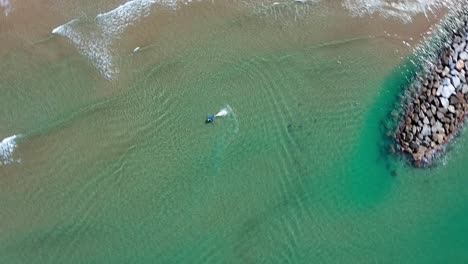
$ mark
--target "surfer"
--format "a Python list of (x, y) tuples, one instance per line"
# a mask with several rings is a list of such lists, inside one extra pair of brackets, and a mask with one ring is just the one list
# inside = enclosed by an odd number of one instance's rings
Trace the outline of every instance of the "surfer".
[(224, 108), (220, 110), (217, 114), (209, 116), (206, 120), (205, 123), (211, 123), (218, 117), (223, 117), (229, 114), (229, 109), (231, 108)]
[(216, 117), (216, 115), (211, 115), (213, 116), (209, 116), (206, 120), (206, 123), (210, 123), (214, 121)]

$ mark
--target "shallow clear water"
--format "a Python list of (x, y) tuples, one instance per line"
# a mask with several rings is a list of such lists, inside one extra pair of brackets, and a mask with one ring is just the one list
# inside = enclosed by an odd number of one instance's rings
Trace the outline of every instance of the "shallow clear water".
[[(273, 5), (245, 2), (199, 2), (174, 9), (156, 4), (124, 21), (116, 20), (114, 25), (127, 25), (116, 35), (105, 35), (96, 25), (95, 15), (115, 9), (121, 2), (109, 1), (78, 5), (52, 1), (46, 6), (54, 17), (42, 22), (35, 32), (20, 33), (21, 25), (8, 24), (20, 16), (19, 6), (4, 20), (8, 29), (0, 34), (7, 41), (0, 63), (0, 138), (18, 134), (11, 162), (0, 167), (0, 263), (415, 263), (462, 263), (468, 260), (466, 236), (468, 232), (466, 158), (466, 133), (462, 133), (447, 155), (433, 169), (419, 170), (386, 153), (384, 123), (393, 123), (390, 113), (398, 103), (398, 97), (415, 71), (410, 61), (413, 47), (423, 42), (423, 34), (437, 23), (442, 15), (414, 16), (411, 22), (377, 14), (357, 16), (338, 3), (321, 3)], [(79, 16), (80, 42), (62, 35), (50, 34), (54, 28)], [(228, 105), (232, 110), (229, 115), (207, 125), (203, 120)], [(111, 60), (111, 67), (102, 68), (103, 57)], [(91, 43), (106, 44), (96, 49), (88, 49)]]

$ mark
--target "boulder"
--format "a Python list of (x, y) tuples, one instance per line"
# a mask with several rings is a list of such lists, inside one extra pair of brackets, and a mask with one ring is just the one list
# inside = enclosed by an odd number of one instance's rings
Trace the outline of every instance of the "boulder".
[(450, 84), (451, 83), (451, 79), (447, 77), (446, 77), (442, 79), (442, 86), (446, 86)]
[(449, 105), (448, 107), (448, 111), (452, 113), (455, 113), (455, 107), (453, 105)]
[[(431, 123), (430, 122), (427, 116), (423, 118), (423, 123), (427, 125), (427, 124)], [(424, 128), (423, 129), (424, 131)]]
[(455, 68), (455, 62), (454, 62), (450, 59), (453, 57), (449, 57), (449, 63), (448, 67), (451, 69)]
[(419, 115), (420, 120), (423, 120), (426, 116), (424, 112), (422, 110), (421, 112), (420, 110)]
[(460, 70), (464, 69), (465, 64), (463, 60), (458, 60), (456, 64), (456, 68), (458, 71), (462, 71)]
[(433, 114), (431, 110), (429, 110), (426, 112), (426, 116), (429, 118), (433, 117)]
[(466, 46), (466, 41), (464, 41), (458, 45), (455, 49), (455, 52), (459, 53), (464, 51), (464, 50)]
[(449, 102), (447, 98), (443, 97), (438, 98), (440, 99), (441, 104), (444, 109), (447, 109), (448, 105), (449, 107)]
[(451, 79), (452, 83), (455, 88), (459, 86), (461, 82), (459, 77), (457, 76), (453, 76)]
[[(450, 70), (449, 66), (445, 66), (445, 67), (442, 72), (442, 75), (443, 77), (448, 76), (448, 75), (450, 71)], [(450, 65), (450, 62), (449, 63)]]
[(413, 141), (411, 142), (410, 143), (410, 147), (412, 151), (413, 149), (413, 152), (415, 152), (419, 149), (419, 145), (420, 146), (417, 142)]
[(449, 64), (449, 56), (448, 54), (444, 54), (441, 58), (441, 62), (442, 66), (448, 66)]
[(464, 94), (468, 93), (468, 85), (466, 84), (464, 84), (462, 88), (462, 93)]
[(436, 138), (437, 137), (436, 141), (439, 145), (443, 144), (444, 140), (444, 135), (442, 134), (437, 134)]
[(464, 61), (468, 60), (468, 53), (465, 51), (464, 51), (459, 54), (459, 58)]
[(460, 79), (461, 83), (467, 83), (465, 73), (465, 72), (462, 68), (460, 75), (458, 76)]
[(411, 133), (408, 133), (407, 138), (408, 141), (412, 141), (414, 137), (415, 136)]
[(451, 123), (452, 122), (450, 118), (444, 117), (441, 119), (441, 122), (445, 124), (446, 125)]
[(439, 122), (439, 121), (435, 121), (437, 122), (433, 125), (435, 126), (432, 126), (431, 130), (432, 132), (436, 132), (443, 131), (443, 127), (442, 123)]
[(429, 125), (425, 124), (422, 129), (421, 133), (423, 136), (427, 136), (431, 134), (431, 127)]
[[(420, 143), (423, 139), (425, 137), (420, 133), (417, 134), (416, 142)], [(422, 127), (418, 128), (421, 130), (422, 130)]]
[[(451, 95), (455, 93), (455, 88), (452, 84), (448, 84), (450, 85), (443, 86), (440, 92), (440, 95), (445, 98), (449, 98)], [(459, 83), (459, 78), (458, 81)]]

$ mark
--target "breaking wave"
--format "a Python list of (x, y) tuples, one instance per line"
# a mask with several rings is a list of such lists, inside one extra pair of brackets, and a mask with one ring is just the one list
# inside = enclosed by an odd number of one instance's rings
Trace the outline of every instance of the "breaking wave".
[(0, 9), (3, 9), (3, 12), (5, 16), (8, 16), (11, 12), (12, 10), (13, 12), (13, 7), (10, 1), (8, 0), (0, 0)]
[(0, 165), (5, 164), (9, 164), (15, 161), (13, 155), (13, 153), (17, 145), (16, 140), (21, 136), (19, 135), (14, 135), (3, 139), (0, 143)]
[[(384, 17), (399, 19), (404, 22), (411, 22), (414, 16), (419, 14), (428, 15), (432, 14), (444, 7), (450, 8), (465, 0), (341, 0), (342, 6), (354, 16), (363, 16), (380, 15)], [(257, 2), (255, 7), (260, 13), (264, 13), (268, 15), (281, 16), (285, 13), (293, 13), (294, 17), (300, 17), (301, 13), (308, 10), (313, 5), (315, 9), (319, 3), (324, 4), (328, 2), (325, 0), (283, 0), (277, 1), (272, 0), (270, 1)], [(254, 4), (255, 2), (251, 0), (250, 4)]]
[(52, 30), (52, 34), (56, 34), (67, 38), (71, 41), (81, 54), (87, 57), (91, 62), (106, 79), (112, 79), (117, 72), (118, 74), (118, 69), (115, 65), (110, 45), (111, 46), (115, 39), (118, 39), (120, 34), (124, 32), (126, 28), (136, 23), (142, 18), (150, 14), (150, 7), (156, 4), (169, 8), (173, 8), (177, 5), (177, 0), (132, 0), (108, 12), (97, 15), (92, 23), (75, 19)]
[[(81, 54), (87, 57), (93, 65), (108, 80), (112, 79), (119, 71), (115, 63), (111, 46), (129, 26), (134, 25), (142, 18), (150, 15), (152, 5), (158, 5), (165, 8), (176, 9), (177, 5), (190, 3), (192, 0), (131, 0), (108, 12), (98, 15), (91, 21), (83, 21), (79, 19), (75, 19), (52, 30), (52, 34), (60, 35), (71, 41)], [(415, 15), (422, 14), (428, 15), (443, 7), (450, 7), (464, 0), (342, 0), (342, 6), (354, 16), (368, 16), (376, 14), (386, 17), (396, 18), (409, 23)], [(312, 9), (321, 8), (317, 5), (327, 3), (323, 0), (301, 0), (261, 1), (240, 1), (258, 12), (267, 15), (273, 15), (280, 18), (294, 12), (294, 20)], [(0, 6), (7, 10), (12, 7), (7, 0), (0, 0)]]
[(460, 0), (392, 0), (344, 0), (342, 5), (355, 16), (360, 16), (378, 14), (387, 17), (392, 17), (400, 19), (405, 22), (410, 22), (415, 15), (422, 14), (426, 15), (431, 14), (443, 7), (447, 7), (454, 6)]

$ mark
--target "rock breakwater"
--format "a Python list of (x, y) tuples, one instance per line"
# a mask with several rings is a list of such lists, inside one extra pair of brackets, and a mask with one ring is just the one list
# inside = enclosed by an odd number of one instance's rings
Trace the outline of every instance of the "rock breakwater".
[(468, 113), (468, 23), (464, 22), (449, 38), (450, 45), (442, 50), (436, 62), (430, 65), (428, 73), (418, 79), (417, 91), (410, 101), (403, 119), (394, 136), (397, 150), (409, 154), (417, 167), (422, 167), (430, 165), (436, 157), (454, 137), (461, 127)]

